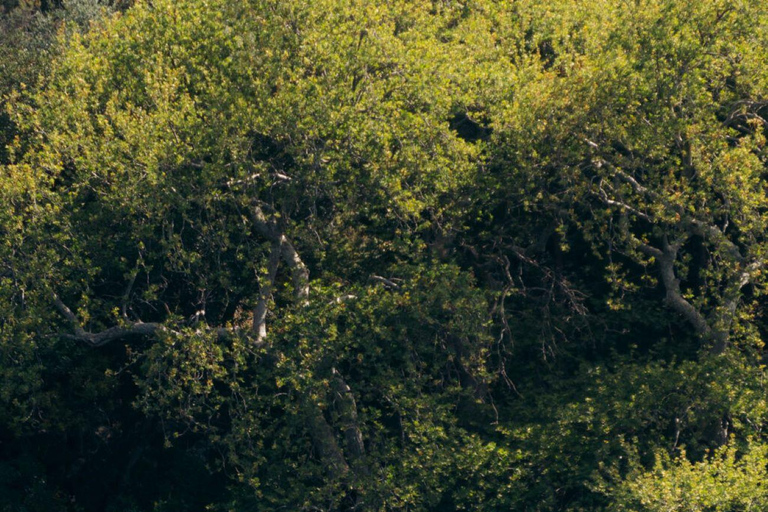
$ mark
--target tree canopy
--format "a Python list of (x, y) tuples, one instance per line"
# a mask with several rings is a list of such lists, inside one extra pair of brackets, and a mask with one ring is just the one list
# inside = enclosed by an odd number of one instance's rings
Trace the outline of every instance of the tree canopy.
[(502, 0), (368, 2), (357, 0), (157, 0), (107, 4), (75, 0), (61, 4), (0, 3), (0, 335), (0, 511), (372, 510), (377, 511), (751, 511), (768, 507), (765, 366), (767, 228), (768, 9), (758, 0)]

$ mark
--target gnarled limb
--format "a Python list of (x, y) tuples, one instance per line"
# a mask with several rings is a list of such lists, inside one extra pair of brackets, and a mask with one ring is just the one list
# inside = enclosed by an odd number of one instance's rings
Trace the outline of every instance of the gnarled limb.
[(661, 256), (657, 259), (664, 287), (666, 292), (665, 301), (671, 308), (685, 318), (692, 326), (697, 335), (703, 337), (707, 337), (711, 336), (712, 330), (703, 314), (687, 300), (683, 296), (680, 286), (680, 281), (677, 277), (674, 270), (674, 264), (681, 246), (683, 242), (677, 241), (671, 244), (665, 238)]
[(731, 327), (740, 300), (743, 287), (750, 283), (753, 274), (763, 266), (761, 262), (755, 262), (747, 266), (743, 271), (738, 273), (728, 286), (725, 303), (706, 316), (692, 304), (684, 298), (680, 286), (680, 282), (675, 273), (674, 266), (682, 241), (670, 243), (665, 239), (663, 243), (663, 250), (645, 243), (630, 234), (630, 241), (634, 248), (647, 256), (655, 259), (659, 269), (666, 294), (665, 299), (666, 304), (674, 311), (681, 315), (693, 328), (695, 333), (703, 339), (709, 340), (712, 344), (711, 350), (712, 354), (722, 354), (727, 347)]
[[(176, 332), (162, 324), (155, 322), (134, 322), (119, 326), (114, 326), (99, 332), (94, 333), (86, 331), (75, 314), (62, 301), (54, 292), (53, 301), (56, 308), (72, 325), (74, 334), (61, 334), (61, 338), (82, 342), (94, 347), (101, 347), (111, 342), (141, 336), (152, 336), (162, 332)], [(245, 333), (236, 327), (231, 329), (220, 327), (214, 330), (219, 341), (226, 341), (246, 337)]]
[(136, 336), (149, 336), (168, 329), (160, 323), (148, 323), (138, 322), (130, 323), (124, 326), (115, 326), (97, 333), (88, 332), (84, 330), (76, 316), (60, 299), (55, 293), (53, 296), (54, 303), (59, 312), (73, 325), (74, 334), (66, 334), (61, 336), (64, 338), (84, 342), (93, 347), (99, 347), (114, 341)]
[[(732, 241), (718, 225), (700, 220), (681, 206), (670, 201), (661, 194), (644, 186), (630, 174), (603, 160), (595, 160), (597, 168), (605, 167), (616, 179), (628, 184), (634, 193), (658, 204), (674, 214), (677, 220), (672, 223), (671, 229), (684, 233), (686, 237), (697, 236), (718, 248), (720, 254), (740, 270), (726, 278), (724, 302), (707, 316), (684, 298), (680, 288), (680, 281), (675, 274), (674, 265), (683, 240), (670, 244), (665, 235), (662, 248), (654, 247), (642, 242), (629, 232), (627, 215), (631, 213), (651, 223), (655, 223), (653, 216), (622, 200), (610, 196), (600, 181), (597, 190), (597, 196), (606, 205), (622, 210), (623, 230), (633, 248), (656, 261), (666, 293), (665, 300), (668, 306), (686, 319), (699, 337), (712, 343), (711, 352), (720, 355), (726, 348), (743, 287), (751, 283), (758, 270), (764, 266), (764, 262), (745, 255), (736, 243)], [(609, 187), (609, 192), (615, 192)]]
[(665, 238), (662, 249), (657, 248), (643, 242), (632, 235), (629, 235), (632, 247), (647, 256), (654, 258), (658, 266), (666, 294), (665, 301), (670, 308), (688, 321), (700, 337), (711, 337), (712, 330), (705, 316), (692, 304), (684, 298), (680, 286), (680, 282), (675, 273), (674, 266), (682, 241), (679, 240), (671, 243)]

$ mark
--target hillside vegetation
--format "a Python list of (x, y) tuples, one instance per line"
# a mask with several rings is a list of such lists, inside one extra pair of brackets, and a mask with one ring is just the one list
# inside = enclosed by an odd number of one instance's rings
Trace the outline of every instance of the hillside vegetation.
[(768, 8), (759, 0), (150, 0), (101, 4), (94, 0), (36, 3), (2, 0), (0, 11), (0, 448), (0, 512), (368, 511), (419, 512), (474, 511), (755, 512), (768, 509), (768, 399), (766, 392), (768, 236)]

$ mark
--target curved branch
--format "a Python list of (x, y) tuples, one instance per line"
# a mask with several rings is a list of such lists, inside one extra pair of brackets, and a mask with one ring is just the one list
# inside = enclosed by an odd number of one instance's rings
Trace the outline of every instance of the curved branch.
[(680, 280), (675, 276), (674, 265), (681, 243), (670, 244), (665, 240), (662, 254), (658, 261), (664, 287), (666, 291), (665, 302), (674, 310), (685, 318), (692, 326), (697, 335), (704, 337), (708, 337), (712, 335), (712, 330), (707, 320), (701, 312), (683, 297), (680, 286)]
[(59, 311), (73, 326), (74, 334), (66, 334), (62, 335), (63, 338), (83, 342), (93, 347), (99, 347), (114, 341), (131, 337), (140, 336), (148, 336), (153, 335), (158, 332), (168, 330), (165, 326), (159, 323), (149, 323), (137, 322), (122, 326), (115, 326), (100, 332), (94, 333), (88, 332), (84, 330), (76, 316), (60, 299), (56, 294), (53, 294), (54, 304)]
[(670, 308), (685, 318), (692, 326), (697, 335), (705, 337), (710, 335), (711, 329), (705, 317), (688, 301), (684, 298), (680, 286), (680, 281), (675, 274), (674, 265), (681, 243), (680, 241), (670, 244), (665, 240), (662, 249), (646, 244), (633, 235), (629, 235), (630, 243), (634, 249), (655, 260), (658, 266), (665, 291), (665, 302)]
[[(744, 287), (751, 283), (757, 271), (765, 265), (765, 260), (751, 258), (743, 253), (739, 246), (725, 234), (724, 230), (715, 224), (698, 219), (680, 205), (673, 203), (661, 194), (642, 185), (630, 174), (603, 160), (596, 160), (595, 165), (599, 168), (604, 166), (618, 179), (628, 184), (635, 193), (659, 204), (676, 214), (675, 228), (693, 236), (697, 236), (716, 247), (720, 254), (741, 270), (724, 278), (726, 293), (720, 306), (706, 316), (682, 296), (680, 283), (675, 274), (674, 265), (681, 243), (669, 244), (665, 239), (663, 249), (656, 248), (642, 242), (629, 233), (628, 225), (624, 227), (633, 248), (657, 261), (666, 293), (666, 303), (689, 322), (699, 336), (712, 342), (712, 353), (719, 354), (725, 351), (737, 308), (742, 296), (741, 291)], [(630, 212), (640, 216), (651, 223), (655, 223), (652, 217), (623, 202), (611, 198), (602, 187), (598, 185), (598, 190), (601, 200), (606, 204), (621, 208), (624, 214)]]

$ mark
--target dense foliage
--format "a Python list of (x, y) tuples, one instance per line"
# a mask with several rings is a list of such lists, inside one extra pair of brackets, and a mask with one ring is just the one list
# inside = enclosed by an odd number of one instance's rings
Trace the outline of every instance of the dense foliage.
[(428, 0), (159, 0), (102, 4), (87, 0), (38, 4), (2, 1), (0, 11), (0, 511), (20, 511), (374, 510), (379, 511), (754, 511), (768, 509), (765, 273), (768, 232), (768, 9), (758, 0), (469, 0), (463, 2)]

